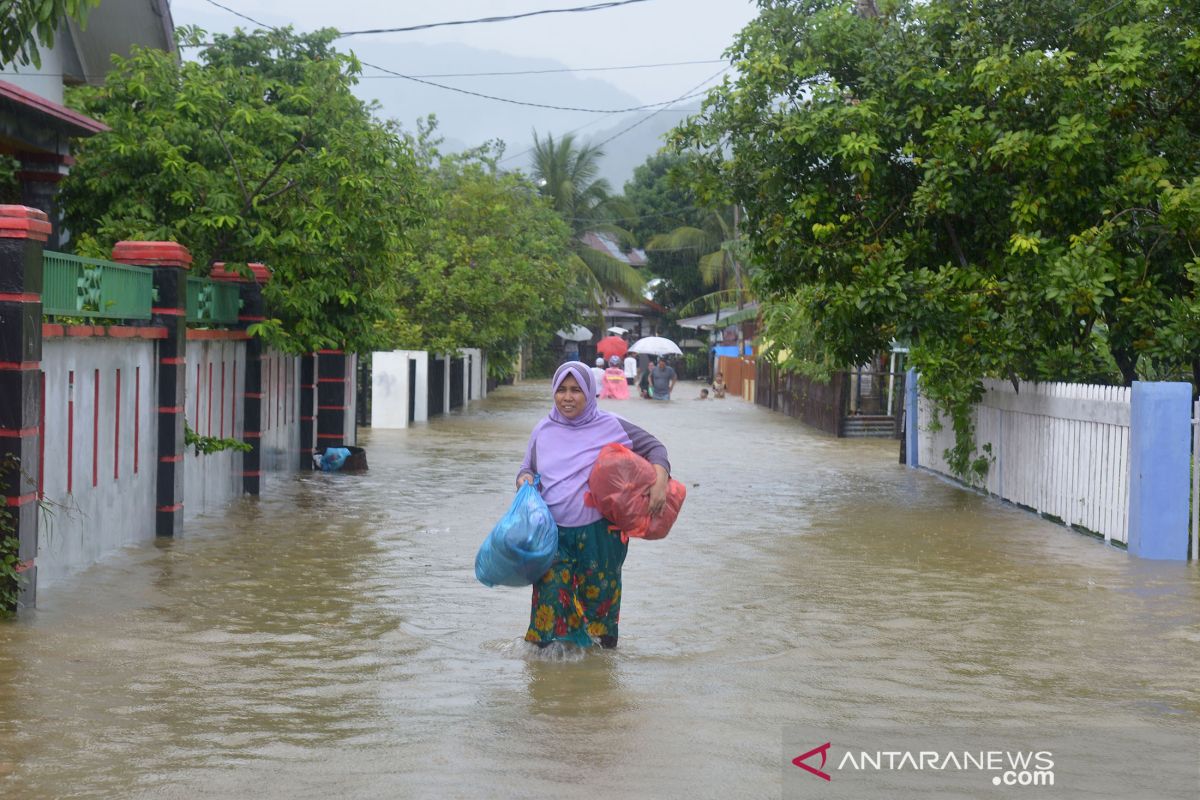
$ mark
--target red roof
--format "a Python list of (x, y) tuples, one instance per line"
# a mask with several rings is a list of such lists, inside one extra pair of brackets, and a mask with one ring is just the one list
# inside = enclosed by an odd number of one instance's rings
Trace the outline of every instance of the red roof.
[(87, 136), (110, 130), (108, 126), (99, 121), (60, 105), (8, 82), (0, 80), (0, 101), (9, 101), (69, 126), (72, 135)]

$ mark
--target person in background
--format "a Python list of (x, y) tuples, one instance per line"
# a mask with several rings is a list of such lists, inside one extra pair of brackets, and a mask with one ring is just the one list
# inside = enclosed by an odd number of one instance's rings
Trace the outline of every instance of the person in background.
[(642, 399), (650, 399), (650, 393), (649, 374), (651, 367), (650, 358), (647, 354), (638, 353), (637, 358), (638, 369), (637, 382)]
[(595, 394), (596, 398), (600, 396), (603, 384), (605, 369), (605, 364), (603, 356), (598, 356), (595, 361), (595, 365), (590, 368), (594, 378)]
[(650, 380), (653, 400), (669, 401), (671, 392), (677, 381), (677, 375), (674, 369), (669, 366), (665, 357), (660, 355), (656, 367), (650, 371)]
[(693, 398), (696, 400), (709, 400), (709, 390), (706, 388), (701, 388), (699, 397)]
[(724, 399), (726, 392), (726, 386), (722, 372), (718, 371), (715, 375), (712, 385), (714, 397), (716, 399)]
[(557, 640), (585, 647), (597, 642), (604, 648), (616, 647), (622, 590), (621, 571), (629, 547), (620, 534), (596, 509), (584, 504), (589, 475), (603, 446), (616, 441), (652, 463), (657, 477), (647, 493), (650, 515), (661, 512), (667, 496), (670, 468), (667, 449), (658, 439), (627, 420), (598, 408), (591, 372), (582, 362), (561, 364), (552, 381), (553, 405), (551, 412), (534, 427), (517, 478), (517, 488), (539, 476), (540, 492), (559, 528), (559, 553), (553, 567), (533, 586), (530, 622), (524, 639), (542, 648)]
[(635, 385), (638, 372), (638, 367), (637, 360), (633, 352), (628, 352), (624, 358), (623, 367), (627, 385), (631, 387)]
[(614, 354), (609, 360), (609, 367), (603, 374), (603, 386), (599, 397), (621, 400), (629, 399), (629, 389), (625, 377), (621, 358)]

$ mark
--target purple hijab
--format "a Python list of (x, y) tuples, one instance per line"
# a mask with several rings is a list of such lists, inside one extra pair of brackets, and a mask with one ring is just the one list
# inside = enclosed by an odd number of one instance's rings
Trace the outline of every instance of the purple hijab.
[(596, 509), (585, 506), (583, 500), (591, 470), (600, 451), (607, 444), (616, 442), (629, 447), (632, 442), (619, 417), (599, 409), (596, 401), (594, 379), (590, 367), (578, 361), (569, 361), (558, 367), (552, 382), (552, 394), (569, 374), (573, 376), (583, 391), (585, 402), (584, 410), (573, 419), (566, 418), (554, 406), (548, 416), (539, 422), (532, 432), (521, 471), (540, 474), (541, 493), (555, 520), (560, 526), (575, 527), (591, 524), (602, 517)]

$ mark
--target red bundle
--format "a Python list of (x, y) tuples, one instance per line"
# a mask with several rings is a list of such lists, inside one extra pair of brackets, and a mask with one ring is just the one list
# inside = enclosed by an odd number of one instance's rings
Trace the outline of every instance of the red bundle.
[(665, 537), (677, 518), (686, 496), (686, 487), (674, 479), (669, 481), (666, 502), (658, 515), (650, 517), (648, 491), (656, 479), (656, 472), (651, 464), (622, 445), (611, 442), (601, 450), (589, 478), (589, 491), (584, 498), (586, 504), (597, 509), (623, 533), (623, 538), (634, 537), (648, 539), (660, 539)]

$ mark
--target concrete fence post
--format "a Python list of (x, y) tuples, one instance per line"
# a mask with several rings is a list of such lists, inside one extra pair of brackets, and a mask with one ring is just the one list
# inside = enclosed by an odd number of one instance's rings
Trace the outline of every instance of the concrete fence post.
[[(242, 454), (242, 480), (244, 493), (258, 496), (261, 490), (262, 422), (262, 378), (261, 362), (264, 350), (262, 340), (253, 337), (246, 341), (244, 376), (242, 384), (243, 398), (242, 408), (243, 440), (253, 449)], [(238, 284), (241, 306), (238, 318), (238, 327), (244, 330), (251, 325), (266, 320), (261, 287), (270, 281), (272, 272), (261, 263), (246, 264), (253, 278), (243, 277), (239, 272), (226, 269), (225, 263), (219, 262), (214, 264), (210, 273), (210, 279)]]
[(317, 355), (317, 427), (316, 436), (317, 449), (322, 452), (329, 447), (341, 447), (345, 445), (346, 420), (346, 389), (349, 358), (343, 350), (320, 350)]
[(0, 473), (0, 483), (11, 518), (12, 531), (0, 537), (15, 537), (17, 541), (18, 573), (23, 576), (16, 607), (34, 607), (36, 599), (36, 559), (38, 544), (38, 480), (43, 432), (42, 322), (43, 246), (52, 231), (46, 213), (33, 208), (17, 205), (0, 205), (0, 456), (15, 463)]
[(919, 467), (918, 449), (919, 433), (918, 426), (919, 376), (915, 369), (906, 370), (905, 395), (905, 446), (907, 466), (914, 468)]
[(158, 426), (156, 510), (155, 530), (158, 536), (175, 536), (182, 533), (184, 514), (184, 407), (186, 388), (187, 275), (193, 258), (187, 248), (175, 242), (122, 241), (113, 246), (112, 260), (119, 263), (152, 268), (157, 301), (152, 308), (152, 324), (166, 329), (167, 336), (158, 343), (158, 383), (157, 390)]
[(1145, 559), (1186, 560), (1189, 528), (1191, 406), (1191, 384), (1183, 382), (1146, 382), (1134, 381), (1131, 391), (1128, 552)]

